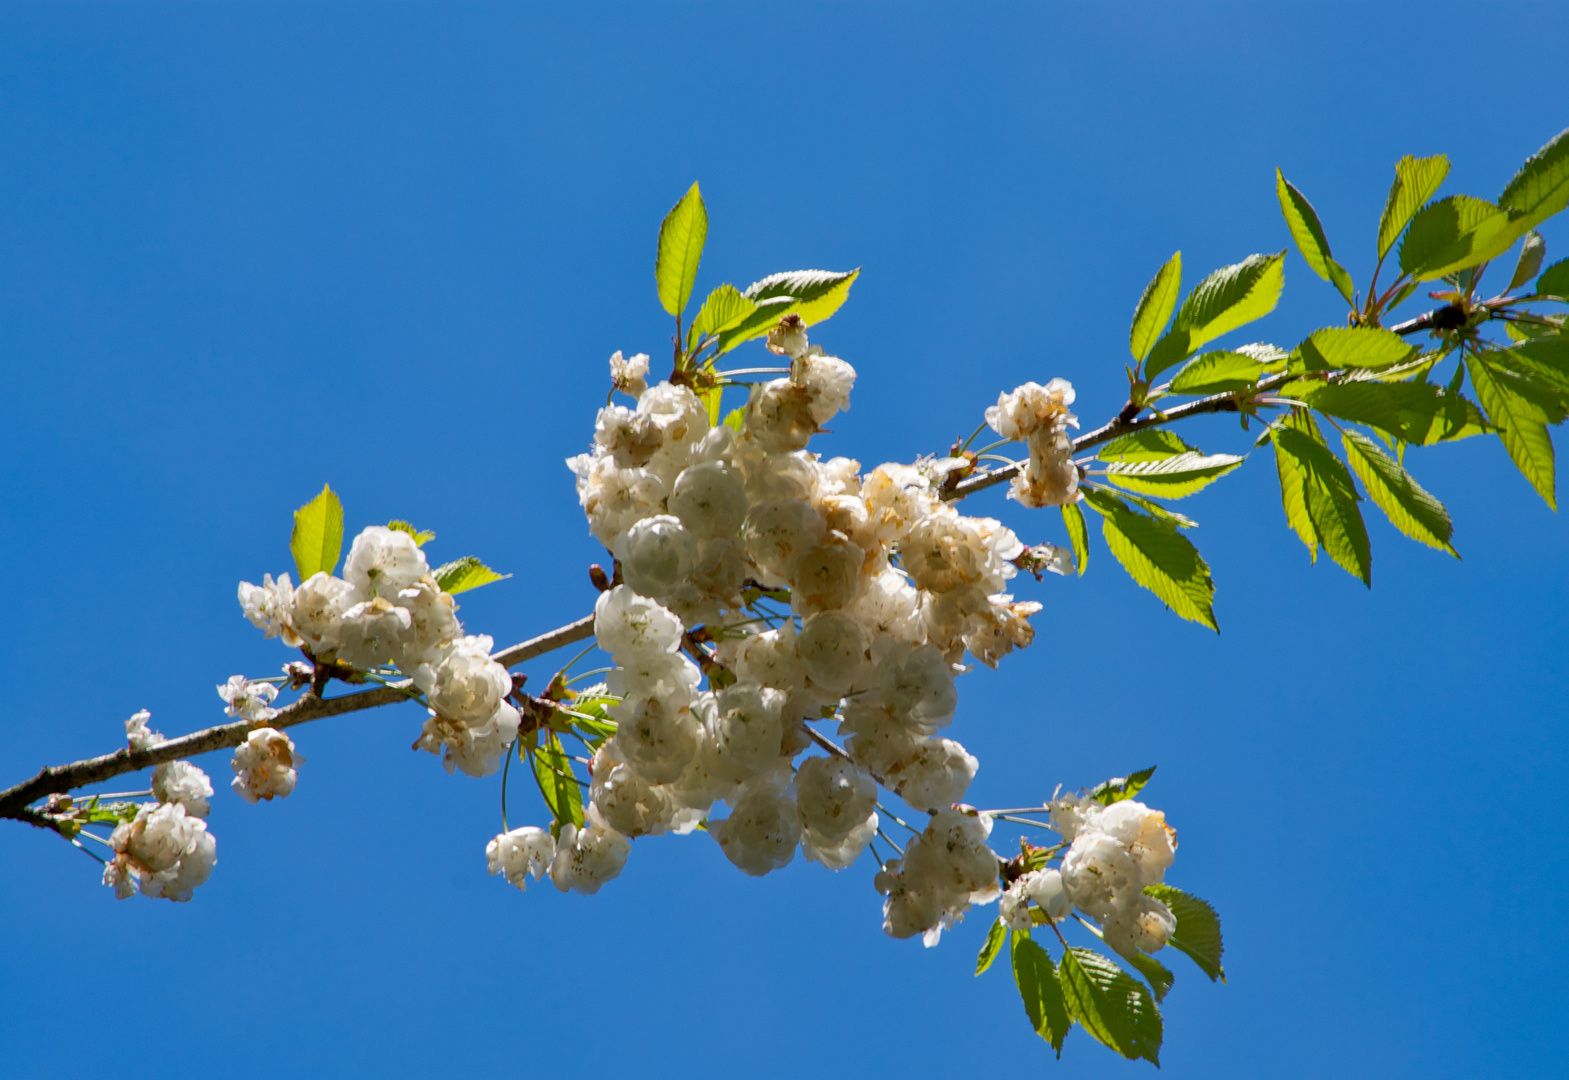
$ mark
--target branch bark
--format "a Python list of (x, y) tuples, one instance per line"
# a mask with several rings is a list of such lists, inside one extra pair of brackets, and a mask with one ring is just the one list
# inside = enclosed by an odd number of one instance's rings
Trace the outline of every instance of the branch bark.
[[(239, 745), (254, 730), (263, 727), (283, 729), (312, 721), (409, 700), (407, 679), (399, 684), (325, 699), (312, 690), (283, 709), (269, 722), (241, 720), (185, 735), (144, 750), (126, 749), (60, 766), (47, 767), (27, 781), (0, 792), (0, 817), (21, 820), (40, 827), (49, 827), (46, 821), (28, 808), (28, 804), (47, 795), (61, 793), (160, 764)], [(509, 667), (593, 636), (593, 615), (587, 616), (547, 633), (495, 653), (492, 658)]]

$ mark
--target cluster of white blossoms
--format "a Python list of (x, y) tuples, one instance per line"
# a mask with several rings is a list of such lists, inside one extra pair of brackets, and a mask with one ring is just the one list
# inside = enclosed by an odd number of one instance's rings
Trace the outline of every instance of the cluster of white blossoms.
[[(132, 820), (120, 822), (108, 840), (116, 855), (105, 866), (103, 881), (123, 900), (139, 889), (144, 896), (180, 901), (190, 900), (195, 888), (208, 880), (216, 861), (216, 841), (205, 825), (213, 788), (205, 772), (187, 761), (174, 761), (155, 766), (151, 787), (157, 801), (141, 805)], [(143, 709), (126, 721), (127, 743), (131, 750), (145, 750), (164, 742), (163, 736), (149, 728), (150, 713)]]
[(1074, 389), (1068, 381), (1056, 377), (1043, 387), (1031, 381), (999, 396), (997, 405), (987, 409), (985, 415), (988, 424), (1004, 439), (1027, 442), (1029, 460), (1012, 481), (1010, 497), (1031, 508), (1051, 507), (1077, 503), (1081, 497), (1078, 490), (1079, 472), (1072, 459), (1072, 442), (1067, 433), (1068, 426), (1077, 427), (1077, 418), (1069, 410), (1075, 399)]
[[(636, 407), (609, 404), (598, 413), (593, 451), (568, 460), (592, 534), (616, 556), (620, 582), (600, 595), (595, 618), (596, 639), (617, 665), (606, 681), (618, 730), (594, 754), (585, 827), (572, 842), (592, 849), (561, 874), (559, 847), (548, 862), (556, 885), (598, 884), (621, 870), (628, 838), (706, 827), (732, 863), (757, 876), (789, 864), (796, 851), (835, 870), (852, 864), (878, 831), (878, 786), (897, 792), (909, 806), (936, 814), (931, 825), (878, 880), (888, 895), (885, 926), (894, 935), (938, 934), (969, 906), (997, 896), (998, 857), (985, 846), (990, 820), (955, 808), (975, 776), (977, 760), (940, 731), (955, 717), (955, 677), (967, 652), (990, 667), (1035, 636), (1028, 619), (1041, 605), (1015, 602), (1005, 589), (1026, 546), (997, 520), (963, 516), (939, 496), (942, 481), (959, 460), (883, 465), (863, 476), (858, 462), (808, 453), (808, 441), (848, 404), (856, 373), (850, 365), (809, 345), (799, 320), (788, 320), (768, 338), (771, 351), (790, 357), (789, 375), (754, 387), (737, 423), (712, 426), (702, 400), (683, 384), (646, 385), (647, 359), (611, 358), (614, 386), (636, 398)], [(521, 885), (525, 868), (546, 866), (536, 829), (524, 849), (518, 830), (495, 839), (488, 850), (492, 870)], [(813, 742), (807, 723), (832, 717), (846, 739), (843, 756), (798, 758)], [(791, 613), (765, 617), (746, 600), (775, 589), (789, 589)], [(710, 653), (689, 633), (701, 625)]]
[(492, 638), (464, 635), (452, 596), (443, 591), (432, 576), (423, 551), (409, 532), (373, 525), (354, 538), (340, 578), (320, 571), (295, 588), (286, 573), (275, 583), (269, 574), (260, 587), (243, 581), (237, 590), (245, 616), (269, 637), (281, 637), (286, 644), (305, 647), (317, 662), (337, 662), (362, 671), (390, 665), (405, 673), (425, 695), (431, 713), (415, 746), (441, 756), (449, 773), (457, 769), (473, 777), (494, 773), (516, 736), (521, 716), (505, 699), (512, 689), (512, 678), (503, 665), (490, 659)]
[(233, 789), (248, 802), (254, 804), (259, 801), (288, 796), (295, 788), (297, 781), (297, 766), (304, 763), (305, 758), (296, 752), (293, 740), (271, 727), (262, 727), (249, 733), (246, 740), (237, 747), (231, 764), (236, 775), (231, 782)]

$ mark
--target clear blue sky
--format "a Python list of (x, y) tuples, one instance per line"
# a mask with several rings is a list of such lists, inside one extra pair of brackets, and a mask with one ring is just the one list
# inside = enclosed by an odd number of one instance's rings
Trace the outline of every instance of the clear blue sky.
[[(1394, 160), (1403, 153), (1450, 153), (1452, 190), (1494, 196), (1521, 160), (1569, 122), (1562, 6), (1426, 5), (1048, 5), (18, 6), (0, 9), (0, 534), (12, 569), (1, 639), (0, 786), (49, 764), (113, 749), (136, 708), (172, 735), (222, 720), (213, 686), (235, 672), (268, 675), (289, 657), (240, 618), (234, 583), (288, 569), (289, 512), (330, 480), (355, 527), (403, 516), (438, 532), (435, 557), (477, 553), (516, 577), (463, 603), (468, 627), (512, 643), (587, 611), (594, 551), (561, 459), (585, 446), (612, 349), (669, 355), (651, 274), (657, 220), (693, 179), (702, 181), (712, 224), (700, 288), (799, 267), (866, 268), (849, 304), (816, 338), (860, 369), (854, 406), (820, 448), (876, 463), (940, 449), (1006, 387), (1067, 376), (1088, 423), (1121, 404), (1128, 318), (1143, 284), (1175, 248), (1194, 274), (1289, 242), (1272, 189), (1277, 164), (1315, 201), (1340, 258), (1362, 282)], [(1177, 621), (1099, 552), (1087, 578), (1019, 587), (1046, 605), (1033, 651), (964, 680), (955, 734), (982, 759), (974, 801), (1013, 805), (1158, 761), (1149, 797), (1181, 831), (1173, 882), (1214, 901), (1226, 923), (1228, 986), (1212, 985), (1175, 956), (1163, 1076), (1509, 1077), (1560, 1074), (1566, 967), (1563, 684), (1569, 532), (1512, 469), (1495, 439), (1421, 452), (1413, 470), (1453, 511), (1463, 563), (1403, 540), (1373, 510), (1374, 589), (1307, 555), (1285, 525), (1268, 453), (1186, 504), (1219, 587), (1220, 636)], [(886, 938), (865, 866), (834, 875), (802, 861), (763, 881), (743, 878), (705, 837), (638, 842), (625, 875), (594, 898), (516, 891), (484, 873), (483, 844), (498, 829), (497, 782), (453, 778), (409, 747), (421, 720), (412, 706), (297, 729), (307, 763), (291, 799), (255, 808), (220, 790), (211, 816), (221, 863), (191, 905), (113, 900), (89, 861), (52, 836), (0, 826), (0, 1074), (22, 1077), (510, 1075), (770, 1076), (1151, 1075), (1074, 1033), (1058, 1065), (1028, 1028), (1006, 972), (970, 977), (986, 920), (971, 919), (932, 950)], [(1283, 302), (1257, 334), (1288, 346), (1344, 309), (1293, 253)], [(1053, 517), (1027, 515), (994, 492), (976, 501), (1033, 539), (1062, 539)], [(1191, 430), (1206, 451), (1247, 447), (1232, 419)], [(1569, 255), (1569, 228), (1552, 222), (1549, 259)], [(217, 754), (200, 762), (222, 785), (229, 763)]]

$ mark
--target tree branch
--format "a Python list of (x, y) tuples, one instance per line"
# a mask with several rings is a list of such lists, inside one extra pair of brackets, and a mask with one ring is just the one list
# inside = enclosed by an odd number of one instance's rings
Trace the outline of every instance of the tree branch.
[[(46, 767), (29, 780), (0, 792), (0, 819), (10, 818), (47, 828), (49, 823), (27, 807), (35, 800), (164, 763), (239, 745), (252, 731), (262, 727), (281, 729), (320, 719), (409, 700), (408, 680), (390, 686), (326, 699), (311, 690), (266, 722), (241, 720), (188, 734), (143, 750), (122, 749), (113, 753), (60, 766)], [(509, 667), (592, 636), (594, 619), (591, 614), (547, 633), (495, 653), (493, 659)]]

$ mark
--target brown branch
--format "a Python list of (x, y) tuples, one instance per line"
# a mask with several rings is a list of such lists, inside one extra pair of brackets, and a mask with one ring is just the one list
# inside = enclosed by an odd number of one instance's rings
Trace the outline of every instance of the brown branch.
[[(0, 818), (10, 818), (49, 828), (47, 822), (28, 808), (28, 804), (50, 794), (63, 793), (121, 775), (180, 759), (239, 745), (252, 731), (262, 727), (285, 728), (325, 718), (410, 700), (408, 680), (393, 685), (332, 698), (322, 698), (314, 688), (283, 709), (273, 719), (263, 722), (240, 720), (199, 731), (139, 751), (124, 748), (113, 753), (60, 766), (47, 767), (27, 781), (0, 792)], [(540, 636), (492, 654), (495, 660), (510, 667), (593, 635), (593, 619), (590, 615)]]

